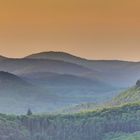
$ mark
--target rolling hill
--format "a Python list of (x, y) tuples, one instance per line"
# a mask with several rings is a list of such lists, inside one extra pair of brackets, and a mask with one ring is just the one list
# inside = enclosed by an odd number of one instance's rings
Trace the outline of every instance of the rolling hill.
[(138, 62), (116, 61), (118, 60), (89, 60), (78, 57), (67, 53), (61, 52), (41, 52), (43, 53), (33, 54), (24, 58), (18, 59), (14, 59), (6, 58), (1, 60), (0, 63), (1, 67), (0, 70), (11, 72), (18, 75), (26, 73), (39, 72), (46, 72), (71, 75), (80, 76), (87, 78), (94, 79), (92, 80), (97, 79), (109, 85), (111, 85), (118, 88), (127, 88), (132, 85), (134, 84), (137, 79), (137, 77), (140, 77), (140, 70), (139, 72), (140, 67), (140, 63)]
[[(21, 114), (25, 112), (26, 112), (27, 108), (31, 107), (36, 112), (46, 112), (51, 110), (56, 109), (60, 106), (58, 105), (51, 105), (55, 102), (57, 103), (58, 101), (61, 102), (59, 97), (55, 96), (54, 98), (52, 94), (51, 96), (46, 89), (43, 89), (28, 82), (24, 80), (20, 77), (11, 73), (2, 71), (0, 71), (0, 112), (3, 113), (7, 113)], [(46, 107), (47, 105), (47, 109)]]
[(7, 89), (12, 90), (16, 88), (14, 87), (20, 88), (25, 87), (29, 87), (32, 85), (30, 84), (19, 77), (13, 74), (7, 72), (1, 71), (0, 72), (0, 90), (9, 90)]
[(78, 63), (78, 61), (83, 60), (87, 60), (70, 54), (65, 52), (59, 52), (51, 51), (49, 52), (43, 52), (35, 54), (30, 55), (25, 57), (25, 58), (38, 59), (44, 59), (59, 60), (64, 61), (72, 63)]
[[(27, 79), (24, 77), (20, 77), (14, 74), (8, 72), (0, 71), (0, 112), (5, 113), (12, 113), (21, 114), (25, 112), (26, 112), (27, 108), (31, 108), (36, 112), (50, 112), (59, 110), (62, 108), (69, 106), (69, 105), (80, 104), (84, 102), (91, 102), (96, 101), (100, 102), (104, 97), (100, 96), (101, 94), (100, 92), (96, 94), (95, 90), (101, 90), (97, 87), (101, 86), (105, 86), (104, 84), (97, 81), (94, 82), (96, 83), (90, 83), (94, 81), (88, 79), (79, 77), (71, 75), (63, 75), (51, 73), (43, 73), (39, 74), (35, 73), (27, 77), (37, 78), (36, 82), (31, 80)], [(110, 89), (107, 85), (107, 86), (109, 91)], [(47, 81), (43, 81), (46, 80), (48, 77)]]
[(85, 67), (95, 72), (93, 73), (92, 71), (84, 75), (87, 77), (93, 78), (95, 77), (105, 82), (108, 82), (108, 84), (112, 84), (114, 86), (122, 87), (126, 87), (126, 88), (134, 84), (137, 79), (137, 77), (140, 77), (140, 70), (139, 72), (140, 67), (140, 63), (138, 62), (133, 62), (114, 60), (89, 60), (72, 55), (64, 52), (54, 52), (50, 51), (52, 52), (43, 52), (31, 55), (26, 57), (26, 58), (35, 59), (40, 59), (47, 60), (45, 59), (58, 60), (68, 62), (80, 65)]
[(7, 59), (7, 58), (1, 55), (0, 56), (0, 60), (2, 60)]
[[(105, 94), (108, 90), (110, 92), (114, 91), (114, 87), (106, 82), (99, 79), (98, 80), (97, 73), (99, 73), (95, 71), (80, 65), (68, 62), (66, 62), (58, 60), (53, 60), (45, 59), (47, 60), (37, 59), (31, 59), (27, 58), (21, 59), (13, 59), (7, 58), (1, 61), (0, 62), (0, 66), (1, 64), (0, 70), (7, 71), (16, 75), (17, 75), (32, 84), (38, 86), (42, 86), (44, 91), (44, 86), (46, 89), (48, 91), (53, 94), (53, 93), (58, 96), (59, 95), (66, 95), (66, 94), (72, 97), (72, 95), (76, 95), (77, 93), (77, 98), (82, 96), (82, 98), (88, 96), (89, 99), (92, 95), (92, 101), (94, 95), (94, 102), (98, 97), (98, 101), (102, 101), (99, 98), (105, 97), (106, 99), (105, 95), (103, 96), (99, 96), (101, 95), (95, 91), (101, 91)], [(90, 74), (91, 76), (86, 76)], [(53, 86), (55, 88), (50, 88)], [(60, 88), (58, 90), (58, 87), (62, 87)], [(82, 88), (79, 87), (81, 86)]]
[(136, 64), (133, 62), (124, 61), (114, 60), (90, 60), (76, 56), (73, 55), (68, 53), (62, 52), (55, 52), (51, 51), (49, 52), (43, 52), (30, 55), (25, 57), (25, 58), (34, 59), (43, 59), (58, 60), (67, 62), (76, 64), (84, 66), (90, 69), (95, 70), (98, 72), (103, 71), (101, 72), (105, 71), (106, 73), (111, 67), (111, 71), (112, 69), (116, 70), (120, 68), (124, 68), (132, 64)]
[(90, 69), (86, 68), (86, 67), (71, 63), (55, 60), (42, 60), (26, 59), (3, 59), (0, 63), (1, 67), (0, 68), (1, 71), (6, 71), (11, 72), (15, 74), (19, 74), (35, 72), (54, 72), (64, 74), (76, 74), (80, 75), (93, 72)]
[(109, 91), (113, 89), (113, 86), (111, 89), (111, 86), (95, 78), (93, 79), (88, 78), (80, 76), (73, 75), (67, 74), (61, 74), (49, 72), (34, 72), (30, 73), (26, 73), (19, 75), (23, 78), (37, 85), (43, 86), (60, 87), (85, 87), (89, 88), (91, 87), (95, 89), (95, 90), (99, 89), (100, 90), (109, 90)]
[[(73, 106), (78, 104), (95, 103), (103, 103), (109, 100), (113, 97), (117, 95), (120, 89), (126, 88), (133, 84), (140, 75), (140, 62), (132, 62), (109, 60), (99, 60), (101, 61), (93, 60), (89, 60), (78, 57), (62, 52), (42, 52), (44, 53), (35, 54), (19, 59), (6, 58), (2, 56), (0, 59), (0, 71), (6, 71), (13, 74), (19, 78), (20, 80), (25, 82), (21, 84), (18, 80), (14, 87), (14, 80), (6, 84), (5, 86), (1, 85), (3, 89), (7, 86), (13, 84), (9, 90), (11, 92), (7, 92), (3, 97), (5, 102), (7, 97), (5, 95), (9, 95), (8, 99), (9, 101), (11, 93), (14, 93), (15, 97), (13, 96), (14, 101), (17, 105), (17, 102), (19, 101), (23, 103), (26, 102), (28, 107), (30, 102), (31, 106), (36, 106), (36, 108), (40, 104), (43, 111), (53, 110), (60, 109), (64, 107)], [(5, 83), (6, 78), (3, 78), (1, 81)], [(22, 99), (20, 95), (28, 97)], [(16, 100), (18, 95), (20, 96), (20, 100)], [(17, 88), (18, 85), (22, 85), (21, 88)], [(31, 100), (27, 103), (28, 98)], [(41, 106), (46, 106), (47, 104), (47, 108)], [(28, 86), (24, 83), (26, 83), (30, 86)]]

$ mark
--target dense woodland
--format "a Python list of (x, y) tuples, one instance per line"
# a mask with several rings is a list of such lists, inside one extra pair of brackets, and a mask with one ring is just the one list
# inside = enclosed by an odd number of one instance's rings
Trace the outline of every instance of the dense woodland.
[(65, 115), (34, 115), (16, 116), (12, 116), (0, 114), (0, 140), (120, 140), (123, 138), (125, 139), (123, 140), (127, 140), (127, 138), (133, 137), (134, 140), (138, 138), (140, 133), (137, 131), (140, 131), (140, 104), (129, 104), (123, 106), (99, 110), (88, 112), (83, 112), (75, 114), (69, 115), (71, 114)]

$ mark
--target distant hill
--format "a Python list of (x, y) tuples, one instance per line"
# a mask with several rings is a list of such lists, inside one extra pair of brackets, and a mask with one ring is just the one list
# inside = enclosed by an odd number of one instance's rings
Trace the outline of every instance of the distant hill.
[(114, 86), (123, 87), (128, 87), (134, 84), (134, 83), (140, 75), (140, 70), (139, 72), (140, 67), (140, 63), (138, 62), (133, 62), (114, 60), (89, 60), (72, 55), (64, 52), (54, 52), (50, 51), (52, 52), (44, 52), (30, 55), (25, 58), (36, 59), (45, 59), (58, 60), (72, 63), (80, 65), (88, 68), (93, 71), (95, 72), (87, 73), (86, 75), (87, 77), (91, 77), (91, 78), (96, 76), (96, 77), (105, 82), (106, 81)]
[(109, 70), (109, 69), (111, 65), (111, 68), (115, 70), (116, 69), (120, 68), (121, 67), (125, 67), (129, 65), (130, 64), (134, 64), (134, 62), (123, 61), (115, 60), (90, 60), (76, 56), (73, 55), (65, 52), (57, 52), (52, 51), (48, 52), (42, 52), (30, 55), (24, 58), (37, 59), (43, 59), (58, 60), (72, 63), (85, 66), (86, 67), (93, 70), (105, 71)]
[(46, 91), (44, 91), (30, 83), (24, 80), (20, 77), (11, 73), (2, 71), (0, 71), (0, 112), (5, 113), (22, 113), (26, 111), (28, 107), (34, 107), (34, 109), (38, 111), (37, 109), (39, 108), (43, 108), (43, 110), (45, 110), (47, 103), (48, 100), (51, 100), (49, 95), (48, 95)]
[(0, 56), (0, 60), (6, 59), (7, 58), (1, 55)]
[(81, 59), (82, 60), (87, 60), (70, 54), (65, 52), (59, 52), (51, 51), (49, 52), (43, 52), (30, 55), (24, 58), (38, 59), (45, 59), (58, 60), (65, 61), (69, 62), (74, 63), (79, 60)]
[(79, 75), (88, 73), (92, 73), (93, 71), (88, 68), (85, 67), (80, 65), (67, 62), (56, 60), (44, 60), (26, 59), (5, 59), (2, 61), (0, 61), (0, 66), (1, 64), (0, 70), (2, 71), (6, 71), (11, 72), (15, 74), (19, 74), (35, 72), (54, 72), (62, 74), (70, 74)]
[(19, 77), (13, 74), (7, 72), (1, 71), (0, 72), (0, 89), (2, 90), (6, 89), (11, 88), (11, 90), (15, 88), (15, 86), (18, 88), (26, 86), (28, 87), (32, 85), (28, 83)]
[(54, 60), (46, 59), (48, 60), (36, 59), (6, 59), (2, 61), (1, 60), (0, 65), (1, 65), (0, 70), (11, 72), (15, 74), (28, 80), (33, 84), (42, 84), (46, 86), (52, 86), (50, 85), (57, 86), (72, 86), (70, 85), (77, 86), (89, 86), (93, 88), (104, 90), (105, 87), (105, 90), (110, 88), (112, 90), (113, 85), (112, 87), (107, 81), (102, 81), (100, 77), (98, 80), (98, 72), (95, 71), (81, 65), (76, 64), (74, 63), (66, 62), (58, 60)]
[(137, 77), (140, 77), (140, 70), (139, 72), (140, 67), (140, 63), (138, 62), (132, 62), (113, 60), (89, 60), (82, 58), (63, 52), (43, 52), (41, 53), (33, 54), (24, 58), (18, 59), (12, 59), (8, 58), (2, 59), (0, 62), (0, 66), (1, 64), (0, 70), (11, 72), (18, 75), (26, 73), (37, 72), (51, 72), (61, 74), (67, 74), (85, 77), (86, 78), (97, 79), (105, 83), (110, 85), (115, 86), (118, 88), (122, 87), (123, 88), (127, 88), (130, 86), (134, 84), (137, 79)]
[[(30, 107), (32, 108), (34, 112), (48, 112), (55, 111), (58, 109), (64, 108), (64, 107), (75, 104), (79, 104), (83, 102), (94, 101), (96, 101), (97, 97), (96, 96), (100, 96), (99, 93), (96, 94), (95, 90), (104, 90), (105, 87), (104, 83), (102, 83), (98, 81), (92, 81), (92, 80), (76, 76), (70, 75), (65, 75), (50, 73), (30, 73), (33, 75), (25, 75), (28, 77), (26, 78), (22, 76), (24, 75), (20, 76), (20, 77), (14, 74), (8, 72), (2, 71), (0, 71), (0, 112), (7, 113), (21, 113), (26, 112), (26, 110)], [(102, 97), (99, 97), (98, 102), (99, 102)], [(110, 87), (106, 86), (109, 91)], [(30, 79), (33, 78), (32, 80)]]
[(36, 84), (37, 85), (43, 86), (47, 85), (45, 86), (58, 87), (87, 87), (87, 88), (90, 87), (94, 88), (95, 90), (97, 89), (102, 90), (106, 90), (104, 89), (112, 90), (110, 89), (114, 88), (109, 85), (95, 78), (93, 79), (88, 78), (80, 76), (73, 75), (67, 74), (62, 74), (46, 72), (36, 72), (32, 73), (26, 73), (22, 75), (21, 76), (25, 79), (30, 81), (31, 82)]

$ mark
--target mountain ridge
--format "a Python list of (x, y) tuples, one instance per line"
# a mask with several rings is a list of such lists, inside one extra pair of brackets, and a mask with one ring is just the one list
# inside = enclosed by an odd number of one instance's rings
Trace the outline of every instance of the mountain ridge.
[(76, 56), (78, 55), (73, 55), (73, 54), (61, 51), (43, 51), (45, 52), (34, 53), (26, 56), (23, 58), (27, 58), (40, 59), (48, 59), (48, 57), (58, 57), (56, 58), (57, 60), (59, 56), (60, 57), (65, 56), (69, 57), (67, 56), (72, 57), (74, 57), (78, 59), (81, 59), (89, 61), (106, 61), (121, 62), (126, 62), (139, 63), (139, 61), (130, 61), (124, 60), (114, 59), (110, 60), (112, 59), (99, 59), (101, 60), (93, 59), (89, 59), (84, 57)]
[[(30, 55), (25, 58), (35, 59), (33, 58), (42, 60), (42, 58), (47, 60), (48, 59), (66, 61), (64, 62), (69, 62), (71, 63), (80, 65), (90, 69), (94, 71), (96, 76), (105, 82), (106, 81), (110, 82), (109, 83), (109, 84), (113, 84), (113, 86), (118, 85), (118, 86), (127, 87), (132, 85), (136, 81), (138, 76), (140, 76), (140, 71), (139, 73), (140, 66), (140, 62), (123, 61), (117, 60), (90, 60), (79, 57), (63, 52), (55, 52), (49, 51), (51, 52), (43, 52)], [(86, 75), (89, 77), (91, 77), (93, 76), (92, 72), (90, 75), (90, 73)], [(127, 76), (127, 81), (125, 80), (126, 78)], [(123, 72), (122, 70), (123, 68)]]
[[(9, 59), (3, 59), (0, 62), (1, 67), (0, 70), (8, 71), (14, 73), (14, 74), (18, 74), (32, 72), (51, 72), (65, 74), (76, 74), (84, 76), (90, 78), (96, 78), (99, 80), (103, 81), (104, 83), (109, 82), (107, 83), (113, 86), (122, 87), (128, 88), (126, 87), (128, 87), (135, 83), (135, 82), (140, 75), (140, 70), (139, 72), (140, 67), (140, 63), (138, 62), (121, 61), (117, 60), (90, 60), (78, 57), (64, 52), (60, 52), (50, 51), (51, 52), (46, 52), (34, 54), (19, 59), (13, 58), (14, 59), (7, 58)], [(42, 56), (46, 58), (47, 59), (35, 59), (31, 57), (38, 55), (36, 56)], [(84, 70), (83, 72), (80, 70)], [(86, 70), (87, 72), (84, 71)]]

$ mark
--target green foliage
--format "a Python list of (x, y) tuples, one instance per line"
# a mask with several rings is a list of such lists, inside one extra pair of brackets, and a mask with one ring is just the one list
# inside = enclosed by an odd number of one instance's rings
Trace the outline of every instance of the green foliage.
[(28, 130), (22, 125), (20, 125), (22, 124), (18, 122), (16, 118), (15, 120), (15, 117), (11, 116), (8, 116), (1, 114), (0, 119), (0, 140), (30, 140), (29, 138), (30, 134)]
[(105, 109), (79, 113), (66, 115), (59, 114), (55, 115), (39, 115), (25, 116), (21, 116), (19, 119), (22, 123), (28, 130), (31, 134), (34, 140), (38, 140), (47, 138), (47, 140), (55, 140), (59, 139), (64, 140), (95, 140), (102, 140), (106, 137), (109, 138), (105, 135), (112, 132), (115, 136), (117, 132), (122, 133), (130, 133), (130, 134), (140, 130), (140, 104), (135, 103), (137, 104), (129, 104), (117, 107), (109, 108), (105, 108)]
[(112, 133), (106, 134), (104, 139), (102, 140), (140, 140), (140, 132), (136, 132), (131, 134), (127, 133)]
[(135, 86), (131, 88), (130, 88), (127, 90), (121, 93), (120, 94), (120, 95), (114, 98), (110, 103), (110, 105), (122, 105), (128, 103), (140, 102), (140, 87), (136, 86)]
[[(17, 116), (13, 116), (1, 114), (0, 117), (0, 139), (6, 136), (10, 139), (7, 140), (60, 140), (115, 140), (135, 140), (139, 139), (140, 133), (137, 131), (140, 131), (140, 105), (139, 103), (135, 103), (133, 104), (128, 104), (116, 107), (113, 107), (107, 108), (91, 111), (86, 111), (78, 113), (73, 114), (69, 114), (43, 115), (31, 115)], [(1, 139), (4, 140), (6, 139)]]

